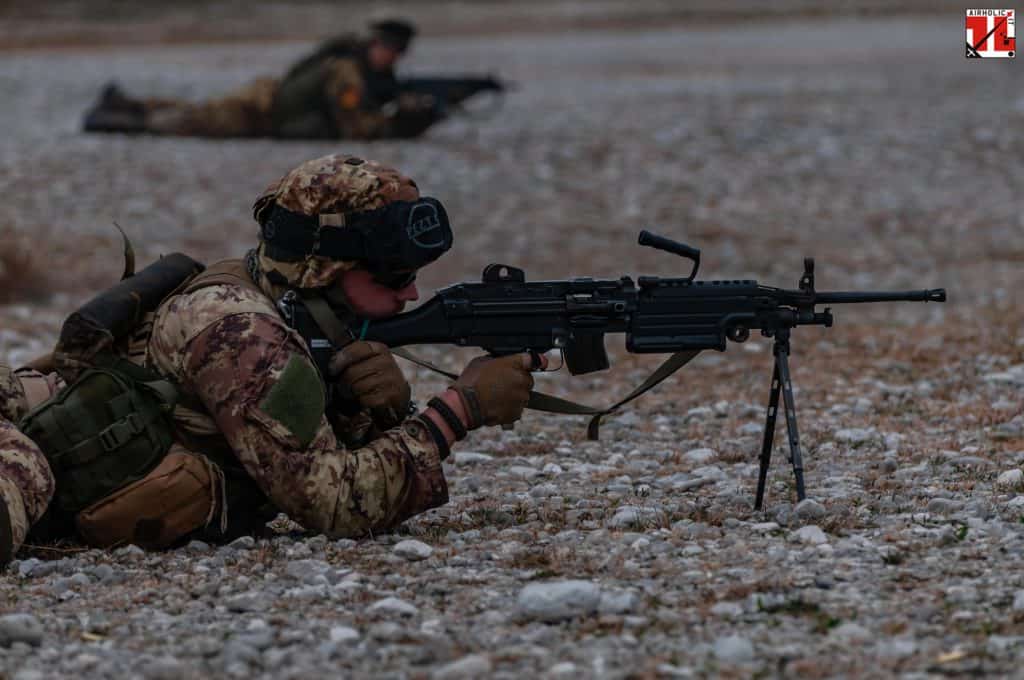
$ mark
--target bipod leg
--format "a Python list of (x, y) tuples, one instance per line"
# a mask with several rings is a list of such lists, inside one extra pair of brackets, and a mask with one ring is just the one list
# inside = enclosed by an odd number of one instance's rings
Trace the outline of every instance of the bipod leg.
[(797, 426), (796, 413), (790, 373), (788, 363), (789, 346), (787, 342), (776, 354), (776, 367), (781, 380), (781, 384), (784, 402), (786, 422), (790, 451), (790, 458), (796, 482), (798, 502), (805, 499), (805, 492), (802, 457)]
[(767, 475), (769, 468), (774, 439), (780, 390), (780, 376), (778, 360), (776, 359), (773, 371), (768, 405), (760, 459), (760, 464), (755, 503), (755, 510), (762, 510)]

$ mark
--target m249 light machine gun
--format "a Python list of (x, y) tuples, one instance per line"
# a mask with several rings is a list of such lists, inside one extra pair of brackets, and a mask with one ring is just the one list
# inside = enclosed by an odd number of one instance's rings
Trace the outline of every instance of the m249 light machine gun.
[(791, 329), (807, 325), (831, 327), (834, 316), (827, 305), (902, 301), (943, 302), (947, 297), (944, 289), (868, 292), (816, 292), (813, 259), (807, 258), (796, 291), (766, 286), (751, 280), (695, 281), (700, 262), (700, 250), (642, 230), (638, 243), (680, 256), (693, 262), (691, 274), (683, 279), (641, 276), (637, 279), (599, 280), (588, 278), (548, 281), (527, 281), (522, 269), (495, 263), (484, 269), (481, 283), (461, 283), (448, 286), (415, 310), (364, 326), (362, 337), (396, 347), (415, 344), (440, 343), (479, 347), (495, 355), (523, 352), (541, 353), (559, 348), (571, 373), (577, 375), (609, 368), (603, 337), (609, 333), (625, 333), (627, 350), (634, 353), (673, 353), (645, 382), (611, 407), (599, 409), (536, 393), (529, 406), (542, 410), (593, 416), (588, 430), (592, 439), (597, 437), (600, 418), (655, 386), (704, 350), (725, 351), (728, 341), (743, 343), (755, 329), (773, 340), (774, 364), (760, 458), (760, 466), (755, 507), (761, 510), (773, 444), (780, 393), (783, 400), (790, 455), (799, 500), (805, 499), (803, 468), (789, 364)]

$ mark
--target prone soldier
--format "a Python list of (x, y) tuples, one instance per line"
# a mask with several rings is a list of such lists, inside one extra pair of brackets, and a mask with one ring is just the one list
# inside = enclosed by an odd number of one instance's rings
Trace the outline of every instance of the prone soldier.
[(436, 99), (427, 93), (399, 92), (394, 69), (415, 35), (415, 28), (403, 20), (374, 22), (369, 39), (347, 34), (328, 41), (293, 66), (283, 78), (262, 77), (223, 97), (200, 102), (161, 98), (140, 99), (127, 96), (115, 84), (106, 85), (97, 103), (84, 117), (85, 132), (121, 132), (222, 138), (247, 137), (372, 139), (417, 136), (442, 117)]
[[(340, 350), (321, 357), (290, 323), (290, 303), (299, 299), (312, 310), (332, 309), (333, 331), (354, 338), (360, 325), (396, 314), (417, 297), (416, 272), (448, 251), (453, 239), (446, 212), (438, 200), (421, 196), (414, 181), (389, 166), (348, 156), (333, 155), (303, 163), (270, 186), (254, 204), (261, 242), (243, 259), (168, 273), (190, 257), (169, 255), (86, 304), (66, 321), (53, 356), (57, 374), (0, 369), (0, 559), (9, 560), (30, 531), (47, 536), (74, 533), (96, 547), (130, 543), (158, 549), (191, 536), (225, 540), (256, 529), (281, 510), (308, 529), (334, 537), (352, 537), (383, 530), (447, 501), (448, 491), (441, 465), (454, 442), (476, 427), (512, 423), (521, 416), (533, 384), (530, 355), (474, 358), (451, 387), (415, 412), (408, 384), (386, 345), (353, 339)], [(147, 312), (145, 302), (156, 295), (159, 303)]]

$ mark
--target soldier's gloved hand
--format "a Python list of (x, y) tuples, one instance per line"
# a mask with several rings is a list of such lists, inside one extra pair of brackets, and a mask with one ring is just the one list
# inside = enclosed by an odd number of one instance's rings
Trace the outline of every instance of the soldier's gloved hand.
[(520, 418), (529, 398), (529, 393), (535, 384), (532, 374), (533, 360), (529, 354), (516, 354), (497, 358), (479, 356), (468, 364), (452, 388), (461, 398), (467, 418), (466, 429), (472, 429), (485, 425), (505, 425), (513, 423)]
[(331, 358), (328, 368), (331, 378), (347, 386), (361, 406), (370, 410), (378, 426), (387, 429), (400, 423), (408, 413), (411, 396), (411, 389), (388, 347), (381, 343), (366, 341), (355, 341), (344, 347)]

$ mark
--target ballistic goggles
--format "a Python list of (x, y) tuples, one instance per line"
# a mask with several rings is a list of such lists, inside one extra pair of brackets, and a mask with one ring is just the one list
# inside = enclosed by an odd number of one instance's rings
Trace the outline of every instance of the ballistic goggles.
[(300, 262), (312, 255), (339, 261), (358, 261), (374, 274), (378, 282), (393, 288), (404, 282), (403, 288), (414, 280), (416, 270), (434, 261), (452, 247), (453, 236), (446, 211), (437, 199), (426, 197), (413, 201), (396, 201), (377, 209), (347, 214), (324, 214), (309, 216), (275, 205), (261, 225), (261, 236), (265, 256), (281, 262)]

